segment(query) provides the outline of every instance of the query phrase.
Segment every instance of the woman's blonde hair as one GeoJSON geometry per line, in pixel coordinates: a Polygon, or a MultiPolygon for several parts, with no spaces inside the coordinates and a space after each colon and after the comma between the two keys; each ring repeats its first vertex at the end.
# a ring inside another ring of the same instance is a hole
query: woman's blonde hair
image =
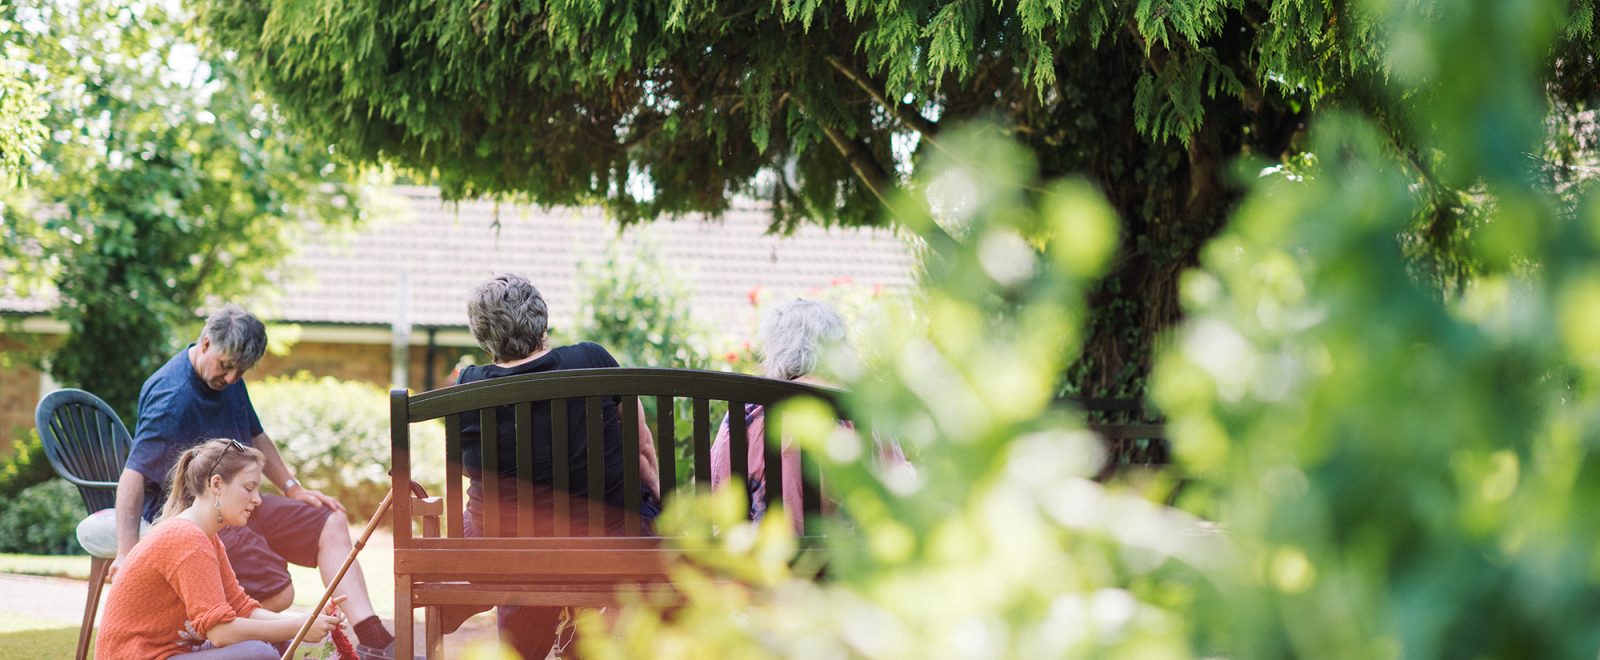
{"type": "Polygon", "coordinates": [[[167,477],[168,497],[161,515],[163,519],[177,515],[190,506],[205,489],[212,475],[220,476],[225,483],[231,483],[237,473],[251,465],[262,465],[264,458],[259,450],[230,439],[212,439],[194,446],[183,452],[167,477]]]}

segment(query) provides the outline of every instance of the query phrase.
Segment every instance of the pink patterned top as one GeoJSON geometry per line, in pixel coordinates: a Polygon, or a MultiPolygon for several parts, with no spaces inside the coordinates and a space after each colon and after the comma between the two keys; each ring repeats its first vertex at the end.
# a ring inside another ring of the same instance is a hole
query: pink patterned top
{"type": "MultiPolygon", "coordinates": [[[[746,403],[745,411],[748,445],[746,486],[750,500],[750,520],[761,520],[766,512],[765,449],[765,406],[746,403]]],[[[790,440],[784,439],[781,450],[783,482],[783,507],[797,534],[804,534],[801,482],[796,476],[801,474],[799,455],[794,449],[790,440]]],[[[711,446],[711,483],[714,490],[721,487],[731,479],[731,431],[729,420],[725,417],[711,446]]],[[[879,467],[908,464],[900,446],[892,440],[884,441],[874,434],[875,458],[879,467]]],[[[840,425],[846,428],[855,429],[850,421],[841,421],[840,425]]],[[[825,499],[822,504],[826,509],[828,504],[825,499]]]]}

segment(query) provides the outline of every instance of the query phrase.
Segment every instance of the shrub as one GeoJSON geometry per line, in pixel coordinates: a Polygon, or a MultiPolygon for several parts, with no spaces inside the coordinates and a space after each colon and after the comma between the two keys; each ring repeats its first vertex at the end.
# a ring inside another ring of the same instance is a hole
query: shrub
{"type": "MultiPolygon", "coordinates": [[[[389,486],[390,436],[388,392],[379,387],[365,383],[324,377],[319,379],[302,372],[293,376],[266,379],[251,386],[251,397],[267,433],[273,438],[292,473],[308,488],[318,490],[341,501],[353,520],[363,520],[375,512],[389,486]]],[[[412,425],[412,440],[420,465],[414,465],[415,478],[434,493],[442,482],[443,468],[427,464],[428,459],[437,462],[443,451],[443,425],[434,422],[412,425]]]]}
{"type": "Polygon", "coordinates": [[[48,461],[39,436],[36,429],[28,428],[25,432],[16,434],[17,440],[9,456],[0,463],[0,500],[10,500],[29,487],[48,481],[56,476],[48,461]]]}
{"type": "MultiPolygon", "coordinates": [[[[631,248],[618,241],[612,243],[601,261],[586,261],[580,271],[580,306],[571,338],[557,332],[557,342],[593,341],[607,348],[623,366],[692,369],[712,369],[705,347],[704,333],[691,316],[687,288],[678,275],[660,260],[648,236],[631,248]]],[[[681,483],[692,479],[692,410],[688,399],[674,401],[676,477],[681,483]]],[[[642,398],[647,419],[655,419],[657,403],[653,397],[642,398]]],[[[714,425],[725,411],[725,405],[712,404],[711,417],[714,425]]]]}
{"type": "Polygon", "coordinates": [[[704,332],[693,319],[688,303],[688,288],[679,275],[661,261],[647,234],[635,248],[614,241],[599,262],[586,260],[580,270],[580,305],[575,320],[573,338],[557,337],[571,341],[595,341],[611,351],[627,366],[705,369],[710,363],[703,347],[704,332]]]}
{"type": "Polygon", "coordinates": [[[0,511],[0,552],[62,555],[84,553],[75,539],[76,526],[85,514],[81,497],[77,488],[65,480],[57,478],[24,489],[0,511]]]}

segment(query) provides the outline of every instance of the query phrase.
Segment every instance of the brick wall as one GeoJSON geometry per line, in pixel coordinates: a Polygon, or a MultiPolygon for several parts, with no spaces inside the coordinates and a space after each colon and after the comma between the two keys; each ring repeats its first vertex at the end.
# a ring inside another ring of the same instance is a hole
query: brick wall
{"type": "Polygon", "coordinates": [[[8,456],[14,440],[34,426],[33,415],[39,399],[41,374],[33,365],[40,354],[55,343],[55,337],[21,334],[0,334],[0,456],[8,456]]]}

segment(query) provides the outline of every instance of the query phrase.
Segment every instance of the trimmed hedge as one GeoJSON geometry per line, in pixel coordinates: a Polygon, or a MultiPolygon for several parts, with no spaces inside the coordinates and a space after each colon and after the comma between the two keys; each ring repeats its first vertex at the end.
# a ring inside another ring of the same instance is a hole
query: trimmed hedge
{"type": "Polygon", "coordinates": [[[86,514],[82,500],[77,488],[63,479],[54,478],[24,489],[0,510],[0,552],[55,555],[84,554],[76,539],[76,525],[86,514]]]}
{"type": "MultiPolygon", "coordinates": [[[[251,398],[267,434],[274,440],[291,472],[307,487],[337,498],[348,510],[352,520],[364,520],[372,516],[389,487],[390,444],[388,391],[366,383],[329,378],[315,378],[303,372],[293,376],[270,378],[251,384],[251,398]]],[[[442,461],[443,425],[437,422],[412,425],[412,441],[418,463],[412,466],[418,481],[436,494],[442,481],[443,466],[431,464],[442,461]]]]}

